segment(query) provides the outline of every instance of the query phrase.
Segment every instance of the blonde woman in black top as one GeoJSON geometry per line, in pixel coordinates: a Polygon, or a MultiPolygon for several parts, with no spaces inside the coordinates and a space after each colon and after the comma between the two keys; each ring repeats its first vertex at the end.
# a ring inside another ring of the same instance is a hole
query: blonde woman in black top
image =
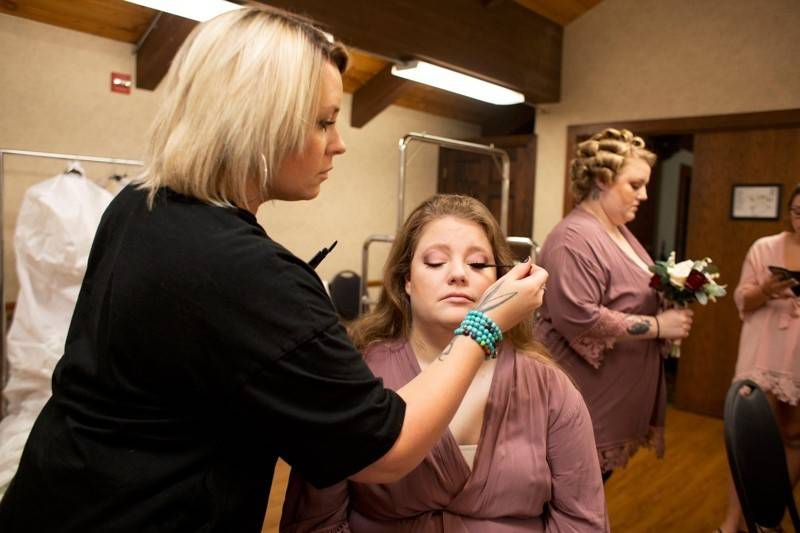
{"type": "MultiPolygon", "coordinates": [[[[322,487],[347,478],[380,483],[400,478],[419,463],[446,428],[485,354],[472,339],[458,336],[425,374],[394,393],[373,376],[339,324],[319,279],[310,267],[268,236],[256,222],[255,211],[264,200],[312,200],[345,146],[335,127],[342,99],[341,73],[348,62],[344,50],[312,25],[293,16],[245,7],[198,26],[177,55],[167,76],[164,102],[150,135],[149,165],[139,183],[122,191],[107,210],[99,227],[62,358],[53,376],[53,395],[34,425],[16,476],[0,505],[0,531],[132,531],[260,531],[276,457],[281,457],[311,482],[322,487]]],[[[531,313],[546,274],[523,263],[495,283],[478,306],[505,331],[531,313]]]]}

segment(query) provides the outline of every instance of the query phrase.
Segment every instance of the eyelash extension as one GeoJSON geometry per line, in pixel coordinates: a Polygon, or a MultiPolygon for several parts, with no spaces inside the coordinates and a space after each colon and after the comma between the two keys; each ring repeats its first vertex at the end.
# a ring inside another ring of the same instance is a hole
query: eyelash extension
{"type": "Polygon", "coordinates": [[[470,263],[469,266],[470,266],[477,269],[494,268],[511,268],[514,266],[512,265],[489,264],[487,263],[470,263]]]}
{"type": "MultiPolygon", "coordinates": [[[[506,265],[483,263],[470,263],[467,265],[475,269],[496,268],[512,268],[514,265],[506,265]]],[[[443,265],[445,263],[425,263],[427,266],[435,268],[443,265]]]]}

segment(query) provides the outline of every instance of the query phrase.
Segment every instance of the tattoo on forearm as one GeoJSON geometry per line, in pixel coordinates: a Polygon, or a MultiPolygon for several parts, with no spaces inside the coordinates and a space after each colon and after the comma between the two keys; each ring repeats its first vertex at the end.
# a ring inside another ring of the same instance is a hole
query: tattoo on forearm
{"type": "Polygon", "coordinates": [[[494,309],[498,307],[512,298],[518,293],[512,292],[496,295],[502,286],[503,282],[501,280],[496,286],[490,289],[478,303],[476,307],[476,310],[484,312],[494,309]]]}
{"type": "Polygon", "coordinates": [[[627,316],[626,320],[628,324],[627,331],[630,335],[641,335],[645,334],[649,331],[651,326],[650,321],[642,317],[636,316],[627,316]]]}
{"type": "Polygon", "coordinates": [[[449,355],[455,343],[456,339],[455,337],[454,337],[443,350],[440,354],[438,358],[442,362],[448,354],[449,355]]]}

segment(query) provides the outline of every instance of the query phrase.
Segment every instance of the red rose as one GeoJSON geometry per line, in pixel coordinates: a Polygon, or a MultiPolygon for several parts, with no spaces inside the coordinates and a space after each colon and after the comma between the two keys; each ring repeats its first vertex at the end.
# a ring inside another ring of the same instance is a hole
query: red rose
{"type": "Polygon", "coordinates": [[[649,285],[652,289],[653,288],[657,289],[661,287],[661,279],[659,275],[658,274],[654,274],[651,279],[649,285]]]}
{"type": "Polygon", "coordinates": [[[684,287],[692,291],[696,291],[703,287],[708,281],[705,275],[697,270],[693,268],[690,272],[685,282],[684,287]]]}

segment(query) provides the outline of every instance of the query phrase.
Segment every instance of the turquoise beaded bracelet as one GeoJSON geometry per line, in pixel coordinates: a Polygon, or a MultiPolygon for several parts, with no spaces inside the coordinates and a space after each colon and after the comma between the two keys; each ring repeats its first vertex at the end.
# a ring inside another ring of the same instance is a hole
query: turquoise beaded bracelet
{"type": "Polygon", "coordinates": [[[470,310],[460,325],[453,331],[457,335],[464,335],[469,337],[479,344],[484,351],[487,360],[497,357],[497,347],[503,339],[502,332],[498,326],[487,315],[480,311],[474,310],[470,310]]]}

